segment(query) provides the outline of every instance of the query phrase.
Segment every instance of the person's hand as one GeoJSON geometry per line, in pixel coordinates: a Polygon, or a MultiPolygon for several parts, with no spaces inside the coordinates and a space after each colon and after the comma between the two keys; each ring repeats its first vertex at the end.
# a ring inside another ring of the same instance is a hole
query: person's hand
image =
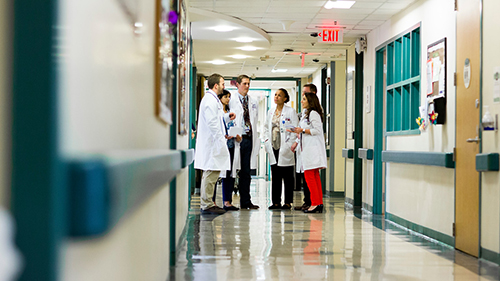
{"type": "Polygon", "coordinates": [[[294,152],[295,152],[296,146],[297,148],[298,143],[294,142],[291,147],[291,151],[294,152]]]}
{"type": "Polygon", "coordinates": [[[233,138],[233,136],[225,135],[225,138],[228,139],[228,140],[233,138]]]}
{"type": "Polygon", "coordinates": [[[233,112],[230,112],[229,114],[230,120],[234,120],[236,116],[237,115],[233,112]]]}
{"type": "Polygon", "coordinates": [[[237,135],[236,137],[236,141],[239,142],[241,142],[242,138],[240,135],[237,135]]]}
{"type": "Polygon", "coordinates": [[[287,129],[288,132],[292,132],[298,134],[302,133],[303,131],[303,129],[299,127],[295,127],[294,130],[287,129]]]}

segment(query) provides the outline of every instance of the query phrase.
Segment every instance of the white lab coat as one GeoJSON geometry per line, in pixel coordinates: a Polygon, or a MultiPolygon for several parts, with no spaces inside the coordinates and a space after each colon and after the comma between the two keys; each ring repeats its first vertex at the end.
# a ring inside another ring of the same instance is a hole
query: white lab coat
{"type": "MultiPolygon", "coordinates": [[[[284,106],[281,113],[280,120],[280,146],[279,153],[278,166],[293,166],[295,163],[294,154],[291,150],[291,146],[295,143],[296,137],[296,133],[287,132],[287,126],[290,125],[297,126],[298,122],[297,114],[295,110],[289,106],[285,105],[284,106]]],[[[273,116],[276,110],[277,106],[275,103],[268,112],[264,129],[264,139],[263,139],[266,150],[268,154],[270,164],[272,165],[276,164],[276,160],[273,152],[272,143],[272,122],[273,116]]]]}
{"type": "Polygon", "coordinates": [[[225,136],[225,130],[223,118],[229,119],[229,114],[224,114],[223,106],[216,94],[210,89],[203,98],[200,104],[197,130],[196,147],[194,165],[195,169],[217,171],[225,171],[230,169],[230,157],[225,136]]]}
{"type": "MultiPolygon", "coordinates": [[[[252,127],[252,149],[250,165],[250,169],[257,169],[257,158],[259,151],[261,145],[259,140],[257,128],[258,118],[258,101],[252,97],[248,96],[248,102],[250,122],[252,127]]],[[[241,102],[238,94],[232,95],[230,100],[229,105],[230,112],[234,112],[236,114],[236,118],[234,120],[235,127],[242,127],[243,121],[243,106],[241,102]]],[[[233,165],[233,178],[237,169],[241,169],[240,143],[235,140],[234,154],[233,165]]]]}
{"type": "Polygon", "coordinates": [[[297,153],[299,154],[297,158],[297,166],[296,171],[299,172],[318,168],[322,169],[327,167],[327,162],[326,149],[322,123],[320,115],[316,111],[312,111],[307,121],[305,112],[303,112],[302,117],[299,123],[299,127],[305,129],[309,129],[312,134],[301,133],[299,144],[296,149],[297,153]]]}

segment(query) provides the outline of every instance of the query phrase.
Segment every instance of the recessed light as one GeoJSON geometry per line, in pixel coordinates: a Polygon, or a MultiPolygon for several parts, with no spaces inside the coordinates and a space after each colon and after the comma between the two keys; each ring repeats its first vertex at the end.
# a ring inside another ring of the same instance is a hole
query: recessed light
{"type": "Polygon", "coordinates": [[[333,9],[331,8],[340,9],[349,9],[354,5],[355,1],[332,1],[330,0],[323,6],[327,9],[333,9]]]}
{"type": "Polygon", "coordinates": [[[221,60],[214,60],[209,63],[211,63],[215,65],[223,65],[228,63],[228,62],[221,60]]]}
{"type": "Polygon", "coordinates": [[[218,32],[229,32],[234,30],[238,28],[236,28],[231,26],[217,26],[212,29],[218,32]]]}
{"type": "Polygon", "coordinates": [[[244,59],[250,56],[242,55],[231,55],[233,56],[229,56],[235,59],[244,59]]]}
{"type": "Polygon", "coordinates": [[[271,71],[274,73],[282,73],[287,72],[287,69],[272,69],[271,71]]]}
{"type": "Polygon", "coordinates": [[[240,38],[235,38],[234,40],[241,43],[250,43],[254,41],[254,40],[255,39],[246,37],[242,37],[240,38]]]}
{"type": "Polygon", "coordinates": [[[257,48],[252,46],[247,46],[239,48],[239,49],[246,51],[253,51],[257,50],[257,48]]]}

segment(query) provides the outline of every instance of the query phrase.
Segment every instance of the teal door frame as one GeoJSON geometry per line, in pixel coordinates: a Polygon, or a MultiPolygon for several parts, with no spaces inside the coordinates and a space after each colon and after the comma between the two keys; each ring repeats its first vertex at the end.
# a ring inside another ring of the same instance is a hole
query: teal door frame
{"type": "Polygon", "coordinates": [[[59,129],[58,124],[58,100],[57,37],[58,15],[57,11],[58,1],[53,0],[43,1],[17,0],[13,2],[13,36],[12,131],[12,159],[11,208],[16,227],[15,242],[23,256],[24,266],[19,280],[57,280],[60,271],[62,243],[66,233],[66,197],[64,167],[58,148],[59,129]]]}
{"type": "Polygon", "coordinates": [[[384,132],[384,125],[383,123],[384,117],[384,56],[385,48],[376,51],[375,80],[374,103],[375,107],[374,118],[374,137],[373,176],[373,209],[372,207],[373,214],[381,215],[386,211],[382,209],[383,203],[383,167],[384,163],[381,160],[381,155],[385,139],[384,132]]]}
{"type": "MultiPolygon", "coordinates": [[[[170,195],[169,218],[170,222],[169,233],[170,265],[175,267],[176,259],[176,222],[177,192],[176,177],[170,182],[170,190],[169,197],[170,195]]],[[[173,60],[173,65],[172,70],[174,74],[174,77],[172,85],[172,123],[170,126],[170,150],[177,150],[177,110],[178,104],[177,106],[178,99],[176,94],[178,85],[177,81],[178,77],[177,73],[178,67],[178,55],[176,51],[174,51],[173,60]]],[[[173,29],[173,50],[178,50],[178,25],[177,23],[173,29]]],[[[178,14],[180,9],[178,0],[173,0],[173,6],[178,14]]]]}

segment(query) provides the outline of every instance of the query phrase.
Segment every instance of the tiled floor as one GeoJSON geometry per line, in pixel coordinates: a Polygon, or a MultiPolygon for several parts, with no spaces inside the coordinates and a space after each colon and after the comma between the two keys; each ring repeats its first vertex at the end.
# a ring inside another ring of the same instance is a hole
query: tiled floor
{"type": "MultiPolygon", "coordinates": [[[[397,227],[379,217],[355,212],[344,204],[344,200],[340,198],[325,198],[326,214],[305,214],[299,211],[269,211],[266,207],[270,205],[270,183],[263,180],[252,180],[252,202],[260,206],[259,210],[232,211],[220,216],[210,215],[200,215],[198,197],[194,197],[188,220],[186,239],[177,258],[175,270],[172,270],[171,280],[440,280],[500,280],[498,266],[462,254],[443,244],[431,242],[397,227]]],[[[302,192],[295,192],[295,204],[301,205],[302,192]]],[[[235,205],[238,205],[239,196],[234,196],[235,205]]],[[[221,199],[218,195],[217,204],[222,207],[221,199]]]]}

